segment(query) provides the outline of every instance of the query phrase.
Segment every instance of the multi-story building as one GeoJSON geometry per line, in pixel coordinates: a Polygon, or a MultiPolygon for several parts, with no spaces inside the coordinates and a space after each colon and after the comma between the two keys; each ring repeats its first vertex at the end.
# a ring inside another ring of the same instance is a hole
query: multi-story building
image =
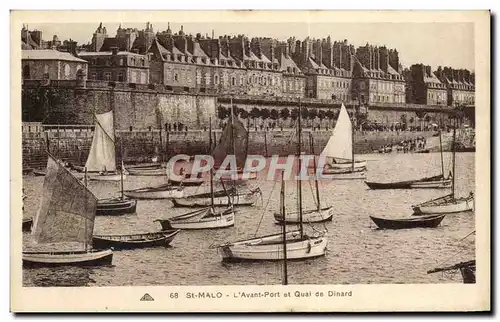
{"type": "Polygon", "coordinates": [[[462,105],[471,106],[475,104],[475,74],[465,69],[454,69],[450,67],[446,67],[442,68],[440,66],[436,72],[437,78],[447,86],[447,105],[452,106],[462,105]]]}
{"type": "Polygon", "coordinates": [[[113,47],[111,51],[89,52],[81,52],[77,55],[88,63],[88,79],[133,83],[142,84],[149,84],[149,61],[147,56],[131,52],[119,51],[117,47],[113,47]]]}
{"type": "Polygon", "coordinates": [[[406,100],[405,97],[405,80],[399,71],[401,70],[398,53],[396,50],[389,50],[385,47],[376,47],[368,45],[357,48],[355,62],[353,68],[353,95],[361,101],[369,104],[386,103],[393,103],[404,104],[406,100]]]}
{"type": "Polygon", "coordinates": [[[328,39],[318,40],[306,38],[303,42],[297,42],[295,50],[295,57],[306,77],[306,97],[313,98],[326,99],[346,102],[351,100],[351,60],[350,49],[352,48],[345,43],[332,43],[330,37],[328,39]]]}
{"type": "Polygon", "coordinates": [[[49,80],[76,80],[78,73],[87,74],[87,63],[85,60],[78,58],[67,52],[62,52],[50,49],[39,49],[35,50],[22,50],[22,79],[36,79],[41,80],[45,79],[49,80]]]}
{"type": "Polygon", "coordinates": [[[407,102],[418,104],[433,105],[446,106],[448,101],[447,91],[448,92],[446,84],[443,84],[433,72],[431,66],[426,66],[422,64],[414,64],[407,73],[406,77],[407,87],[407,102]]]}
{"type": "Polygon", "coordinates": [[[280,42],[276,48],[276,57],[280,65],[279,69],[282,73],[282,84],[281,95],[284,97],[292,97],[299,98],[304,97],[306,84],[306,77],[294,61],[291,56],[291,47],[294,43],[286,42],[280,42]]]}

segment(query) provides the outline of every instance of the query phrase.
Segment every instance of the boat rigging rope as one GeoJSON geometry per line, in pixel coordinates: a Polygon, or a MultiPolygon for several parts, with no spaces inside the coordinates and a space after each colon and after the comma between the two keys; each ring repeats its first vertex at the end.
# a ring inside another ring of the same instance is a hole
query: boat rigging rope
{"type": "MultiPolygon", "coordinates": [[[[438,262],[437,266],[440,266],[446,263],[450,260],[457,255],[462,253],[466,251],[468,249],[463,249],[456,252],[452,255],[440,262],[438,262]]],[[[460,239],[457,243],[459,243],[471,235],[475,233],[475,230],[473,230],[473,231],[469,233],[465,236],[460,239]]]]}
{"type": "Polygon", "coordinates": [[[268,206],[277,182],[279,181],[275,180],[272,188],[270,194],[269,192],[269,197],[267,201],[265,206],[264,206],[262,210],[262,214],[258,224],[256,230],[254,234],[254,237],[256,237],[261,224],[264,216],[265,214],[265,210],[267,209],[267,205],[268,206]]]}

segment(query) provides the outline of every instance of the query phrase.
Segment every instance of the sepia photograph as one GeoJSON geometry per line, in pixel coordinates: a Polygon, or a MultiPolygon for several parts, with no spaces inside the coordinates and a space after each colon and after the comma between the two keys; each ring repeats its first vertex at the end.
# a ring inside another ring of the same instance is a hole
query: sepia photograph
{"type": "Polygon", "coordinates": [[[11,179],[11,235],[11,311],[133,310],[198,311],[357,311],[488,310],[490,306],[490,159],[489,155],[490,125],[490,15],[488,11],[451,12],[220,11],[90,12],[11,11],[11,89],[14,97],[11,103],[11,179]],[[36,302],[21,301],[32,293],[36,302]]]}

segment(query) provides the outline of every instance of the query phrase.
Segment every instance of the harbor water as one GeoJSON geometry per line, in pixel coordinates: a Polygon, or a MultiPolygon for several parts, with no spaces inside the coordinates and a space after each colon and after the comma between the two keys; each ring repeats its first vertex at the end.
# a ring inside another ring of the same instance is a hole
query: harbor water
{"type": "MultiPolygon", "coordinates": [[[[336,180],[319,184],[322,206],[332,205],[336,211],[333,220],[324,224],[315,224],[314,229],[327,230],[328,250],[325,257],[288,263],[288,284],[362,284],[429,283],[462,283],[461,274],[426,273],[429,269],[474,259],[475,249],[474,235],[461,239],[475,229],[475,212],[448,214],[437,228],[425,228],[394,230],[380,230],[370,221],[369,215],[387,218],[411,217],[411,205],[447,194],[451,189],[370,190],[362,180],[336,180]]],[[[265,262],[224,263],[214,246],[231,241],[280,232],[280,227],[274,223],[273,213],[279,211],[280,182],[259,178],[250,182],[250,186],[259,186],[263,192],[262,197],[254,207],[238,207],[234,227],[216,230],[180,231],[169,247],[159,247],[146,249],[114,251],[113,263],[110,267],[88,268],[70,267],[23,269],[23,286],[136,286],[159,285],[240,285],[281,284],[281,262],[265,262]]],[[[404,154],[359,154],[355,158],[368,160],[367,181],[389,182],[416,179],[441,173],[440,153],[404,154]]],[[[167,218],[191,211],[189,208],[173,208],[170,200],[138,200],[136,214],[117,216],[96,216],[94,234],[122,234],[158,231],[161,227],[155,219],[167,218]]],[[[475,179],[474,153],[456,153],[456,196],[463,197],[474,191],[475,179]]],[[[24,201],[24,218],[34,217],[39,206],[44,178],[27,175],[22,179],[26,197],[24,201]]],[[[87,187],[100,199],[119,195],[120,182],[90,182],[87,187]]],[[[164,183],[165,177],[128,176],[124,182],[125,190],[164,183]]],[[[302,183],[303,209],[316,208],[313,181],[302,183]]],[[[296,182],[290,181],[286,183],[287,209],[296,210],[296,182]]],[[[451,153],[444,153],[446,176],[451,169],[451,153]]],[[[23,244],[26,249],[30,244],[31,234],[23,233],[23,244]]],[[[310,233],[313,228],[306,222],[304,229],[310,233]]],[[[295,229],[295,225],[289,225],[287,229],[295,229]]]]}

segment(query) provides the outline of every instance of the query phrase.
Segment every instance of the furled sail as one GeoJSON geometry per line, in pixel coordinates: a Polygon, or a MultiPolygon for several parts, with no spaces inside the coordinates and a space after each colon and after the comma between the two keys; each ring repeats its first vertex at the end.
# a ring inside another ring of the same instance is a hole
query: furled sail
{"type": "Polygon", "coordinates": [[[330,138],[322,152],[321,155],[326,157],[328,163],[329,158],[333,158],[344,159],[352,160],[352,154],[353,150],[352,143],[352,124],[344,104],[342,104],[340,112],[334,129],[330,138]]]}
{"type": "Polygon", "coordinates": [[[92,143],[86,164],[87,171],[91,172],[108,171],[116,171],[115,154],[114,120],[113,114],[113,110],[102,114],[95,115],[95,125],[93,139],[92,143]]]}
{"type": "Polygon", "coordinates": [[[77,179],[62,165],[49,154],[43,188],[41,203],[35,218],[33,232],[34,241],[41,244],[70,242],[89,243],[92,239],[95,215],[97,204],[97,198],[77,179]]]}
{"type": "Polygon", "coordinates": [[[247,155],[248,136],[247,131],[241,121],[236,118],[233,121],[228,122],[223,131],[220,139],[213,153],[214,163],[214,167],[217,168],[222,164],[227,155],[233,155],[233,140],[234,142],[234,152],[236,163],[238,169],[243,169],[246,161],[247,155]]]}

